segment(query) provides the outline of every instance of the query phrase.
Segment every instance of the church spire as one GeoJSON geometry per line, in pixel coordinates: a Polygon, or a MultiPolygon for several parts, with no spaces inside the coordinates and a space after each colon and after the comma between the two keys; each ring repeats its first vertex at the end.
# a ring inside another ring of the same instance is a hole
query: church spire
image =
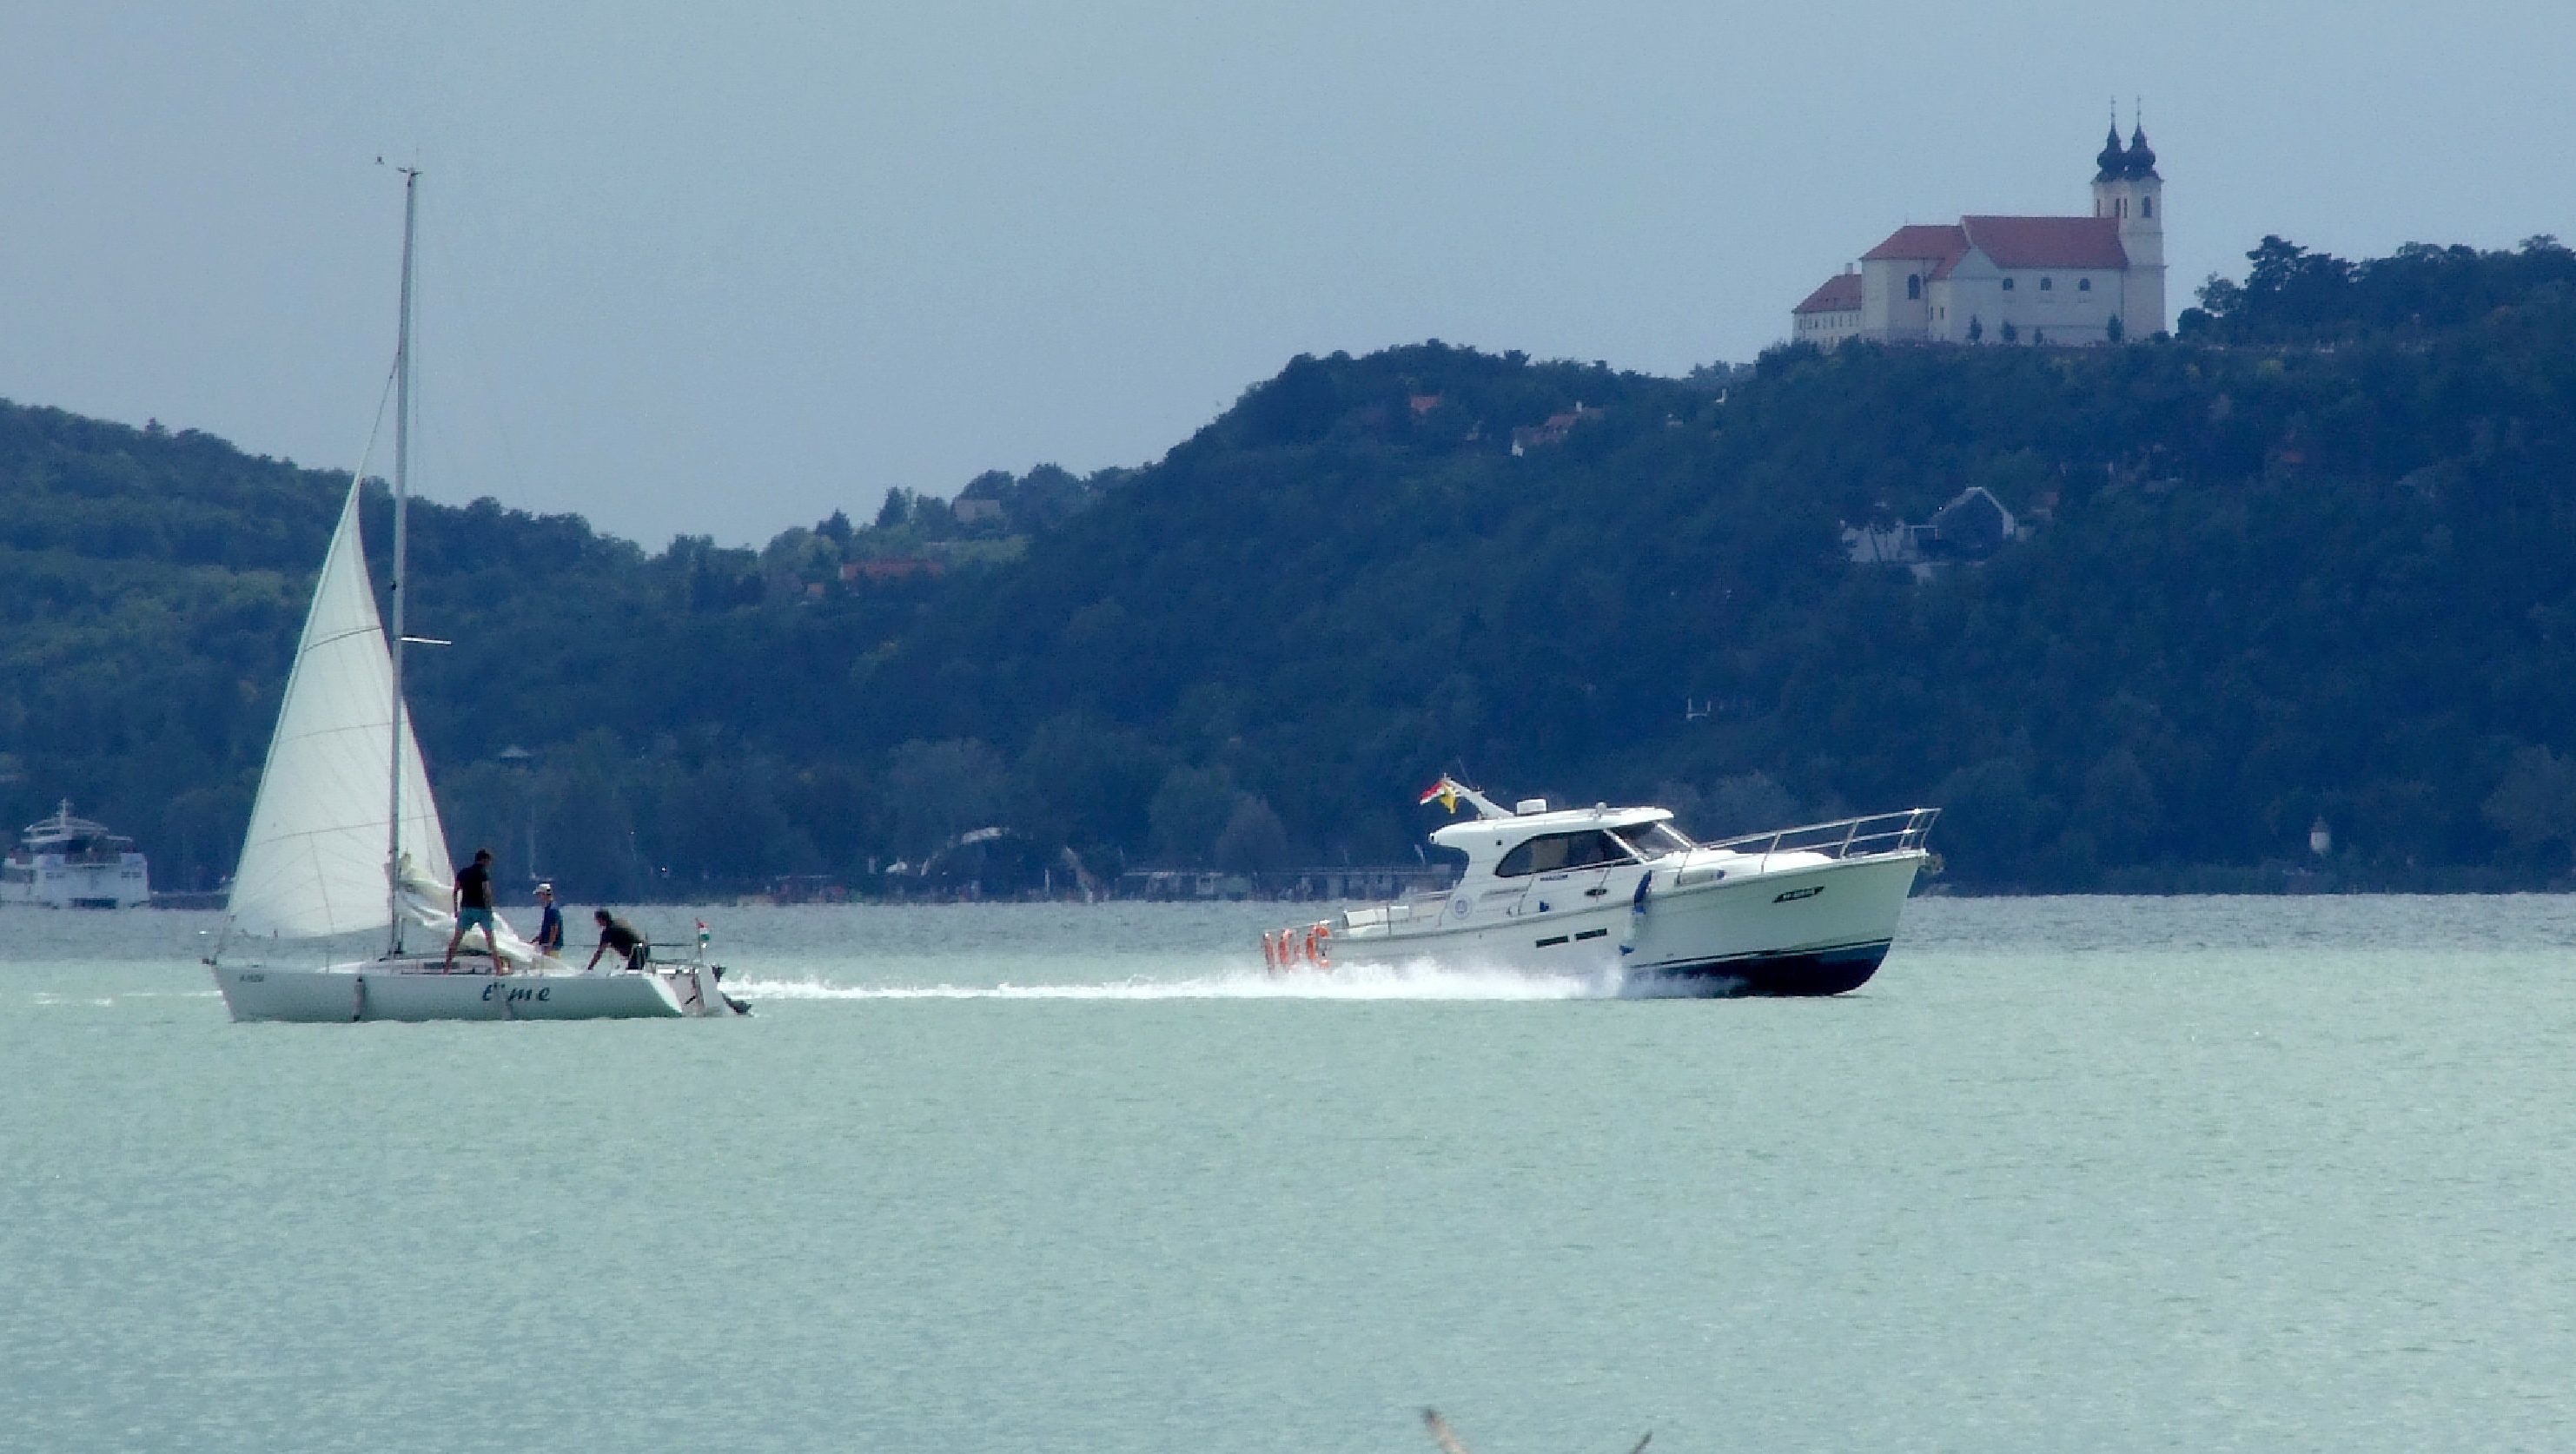
{"type": "Polygon", "coordinates": [[[2125,174],[2134,177],[2151,177],[2156,175],[2156,155],[2149,146],[2143,131],[2142,118],[2134,128],[2130,145],[2123,164],[2125,174]]]}
{"type": "Polygon", "coordinates": [[[2097,157],[2099,171],[2095,180],[2099,182],[2114,180],[2121,175],[2127,163],[2117,130],[2116,105],[2114,100],[2105,147],[2097,157]]]}

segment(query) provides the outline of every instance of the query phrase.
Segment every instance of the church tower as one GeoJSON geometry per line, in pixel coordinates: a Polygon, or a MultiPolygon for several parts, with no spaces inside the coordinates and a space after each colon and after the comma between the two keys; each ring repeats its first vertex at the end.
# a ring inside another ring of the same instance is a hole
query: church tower
{"type": "Polygon", "coordinates": [[[2128,147],[2122,149],[2114,122],[2102,152],[2097,157],[2098,170],[2093,182],[2095,216],[2116,219],[2119,239],[2129,264],[2124,283],[2123,325],[2127,337],[2144,338],[2166,329],[2162,180],[2141,123],[2135,127],[2128,147]]]}

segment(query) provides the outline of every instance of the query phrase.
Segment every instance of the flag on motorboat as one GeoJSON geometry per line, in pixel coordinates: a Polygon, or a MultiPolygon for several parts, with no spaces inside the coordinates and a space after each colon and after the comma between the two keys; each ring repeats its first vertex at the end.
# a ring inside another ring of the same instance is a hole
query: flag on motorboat
{"type": "Polygon", "coordinates": [[[1458,803],[1458,786],[1445,774],[1440,780],[1423,792],[1418,800],[1418,805],[1427,805],[1435,800],[1440,801],[1447,810],[1454,814],[1458,803]]]}

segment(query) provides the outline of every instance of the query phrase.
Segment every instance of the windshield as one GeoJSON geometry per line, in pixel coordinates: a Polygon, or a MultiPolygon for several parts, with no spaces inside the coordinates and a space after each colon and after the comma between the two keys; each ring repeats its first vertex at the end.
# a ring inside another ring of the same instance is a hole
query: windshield
{"type": "Polygon", "coordinates": [[[1686,851],[1695,846],[1691,840],[1664,821],[1624,827],[1615,830],[1641,858],[1653,858],[1676,852],[1686,851]]]}

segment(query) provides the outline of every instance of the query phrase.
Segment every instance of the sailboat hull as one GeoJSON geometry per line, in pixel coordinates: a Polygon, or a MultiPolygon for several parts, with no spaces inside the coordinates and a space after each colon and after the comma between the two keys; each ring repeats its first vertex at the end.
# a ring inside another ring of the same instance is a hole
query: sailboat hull
{"type": "Polygon", "coordinates": [[[603,975],[448,973],[411,961],[379,961],[314,969],[216,965],[213,977],[234,1020],[327,1023],[361,1021],[480,1021],[667,1018],[734,1015],[740,1012],[716,988],[712,971],[705,968],[603,975]]]}

